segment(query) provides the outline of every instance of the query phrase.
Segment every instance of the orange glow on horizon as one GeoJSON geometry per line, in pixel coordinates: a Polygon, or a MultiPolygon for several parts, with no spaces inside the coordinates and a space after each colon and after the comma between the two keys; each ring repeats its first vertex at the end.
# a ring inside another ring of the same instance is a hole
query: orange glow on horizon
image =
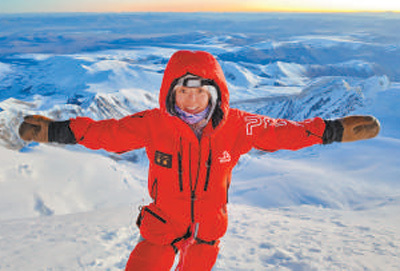
{"type": "Polygon", "coordinates": [[[300,2],[297,0],[285,0],[282,5],[282,1],[270,0],[249,0],[247,3],[246,8],[259,11],[293,12],[342,12],[389,12],[400,11],[400,2],[397,0],[363,0],[362,2],[345,0],[326,1],[316,0],[303,0],[300,2]]]}
{"type": "Polygon", "coordinates": [[[224,7],[216,7],[212,9],[200,9],[181,7],[177,8],[177,7],[172,8],[170,7],[159,7],[151,8],[147,7],[137,8],[138,7],[133,8],[119,7],[121,8],[115,7],[109,8],[108,7],[102,8],[98,8],[95,10],[75,10],[71,12],[114,12],[118,13],[141,12],[150,12],[160,13],[164,12],[179,13],[198,13],[207,12],[214,13],[212,12],[221,13],[264,13],[269,13],[267,12],[276,13],[400,13],[400,9],[398,10],[386,10],[348,9],[317,9],[295,8],[246,8],[238,7],[236,8],[232,7],[228,8],[224,7]]]}
{"type": "Polygon", "coordinates": [[[384,13],[400,13],[400,0],[364,0],[360,1],[342,0],[329,1],[325,0],[228,0],[196,0],[192,1],[182,0],[73,0],[63,1],[41,0],[30,1],[16,0],[0,0],[3,4],[0,4],[0,13],[19,13],[44,12],[48,13],[55,12],[83,12],[88,13],[93,12],[98,13],[149,12],[174,12],[178,13],[219,12],[223,13],[256,12],[260,13],[267,12],[296,13],[352,13],[357,12],[384,13]],[[40,6],[33,2],[42,2],[40,6]]]}
{"type": "Polygon", "coordinates": [[[383,13],[387,12],[394,13],[400,13],[400,9],[396,10],[380,9],[382,10],[362,9],[339,9],[317,8],[273,7],[266,7],[246,6],[240,5],[227,7],[226,5],[215,5],[211,7],[197,6],[185,6],[163,5],[157,4],[149,5],[126,5],[118,7],[114,6],[101,8],[99,6],[95,12],[165,12],[188,13],[204,12],[229,13],[229,12],[236,13],[245,12],[254,13],[272,12],[291,13],[360,13],[383,13]]]}
{"type": "Polygon", "coordinates": [[[365,0],[361,3],[354,3],[348,0],[336,0],[334,3],[317,0],[303,0],[301,3],[296,0],[286,0],[283,4],[275,0],[230,0],[229,5],[223,0],[202,0],[202,2],[186,2],[186,0],[175,0],[167,2],[162,0],[155,0],[139,1],[115,0],[112,4],[107,0],[98,0],[97,5],[91,3],[84,0],[70,0],[70,2],[61,2],[56,5],[50,6],[42,6],[39,10],[25,11],[28,12],[91,12],[101,13],[114,12],[118,13],[131,12],[165,12],[188,13],[205,12],[228,13],[230,12],[235,13],[245,12],[254,13],[272,12],[281,13],[355,13],[359,12],[378,13],[390,12],[391,13],[400,13],[400,0],[394,2],[386,2],[390,0],[365,0]],[[75,4],[79,1],[79,5],[75,4]]]}

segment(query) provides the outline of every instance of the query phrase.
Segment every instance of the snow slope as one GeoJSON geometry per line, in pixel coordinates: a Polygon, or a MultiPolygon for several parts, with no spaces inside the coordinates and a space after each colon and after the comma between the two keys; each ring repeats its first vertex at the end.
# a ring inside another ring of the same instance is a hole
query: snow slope
{"type": "Polygon", "coordinates": [[[207,50],[219,59],[229,84],[232,106],[255,113],[298,120],[316,116],[335,118],[350,114],[372,114],[380,120],[383,129],[376,139],[361,142],[312,147],[295,152],[284,151],[265,153],[254,150],[243,156],[234,171],[229,198],[230,223],[227,235],[222,239],[220,255],[214,270],[399,270],[400,245],[400,108],[400,73],[396,67],[400,61],[400,37],[396,28],[400,20],[399,14],[217,14],[164,14],[74,14],[0,15],[0,270],[122,270],[139,236],[135,223],[139,206],[149,202],[147,191],[147,159],[142,149],[122,155],[87,150],[79,146],[64,146],[56,144],[27,144],[18,138],[17,129],[25,114],[42,114],[61,121],[79,115],[97,119],[116,118],[158,106],[158,92],[166,62],[174,51],[180,49],[207,50]]]}

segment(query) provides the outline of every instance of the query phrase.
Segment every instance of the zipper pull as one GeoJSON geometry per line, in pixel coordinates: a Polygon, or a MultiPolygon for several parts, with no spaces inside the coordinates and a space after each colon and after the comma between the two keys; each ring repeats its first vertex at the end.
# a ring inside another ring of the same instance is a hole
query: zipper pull
{"type": "Polygon", "coordinates": [[[197,238],[198,231],[199,227],[199,223],[195,223],[193,233],[192,235],[194,240],[198,239],[197,238]]]}
{"type": "Polygon", "coordinates": [[[191,191],[191,200],[194,201],[196,200],[196,196],[195,191],[191,191]]]}

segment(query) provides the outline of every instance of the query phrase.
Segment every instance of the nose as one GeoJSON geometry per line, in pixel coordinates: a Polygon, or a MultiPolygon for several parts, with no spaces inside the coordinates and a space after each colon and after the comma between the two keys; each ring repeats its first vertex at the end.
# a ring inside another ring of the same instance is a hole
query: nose
{"type": "Polygon", "coordinates": [[[197,94],[194,92],[190,92],[189,95],[189,97],[188,97],[190,101],[196,101],[197,99],[197,94]]]}

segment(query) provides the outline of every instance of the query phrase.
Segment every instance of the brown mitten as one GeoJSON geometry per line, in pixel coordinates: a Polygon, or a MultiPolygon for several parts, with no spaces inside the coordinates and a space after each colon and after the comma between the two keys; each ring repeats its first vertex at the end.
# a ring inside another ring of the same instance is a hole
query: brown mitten
{"type": "Polygon", "coordinates": [[[49,124],[54,121],[46,117],[39,115],[33,115],[31,116],[26,116],[23,121],[19,128],[19,134],[22,139],[26,141],[33,141],[45,143],[48,142],[48,130],[49,124]]]}
{"type": "Polygon", "coordinates": [[[360,140],[373,138],[373,137],[377,136],[380,130],[380,123],[375,117],[371,116],[350,116],[339,119],[344,128],[343,133],[342,142],[350,142],[360,140]]]}

